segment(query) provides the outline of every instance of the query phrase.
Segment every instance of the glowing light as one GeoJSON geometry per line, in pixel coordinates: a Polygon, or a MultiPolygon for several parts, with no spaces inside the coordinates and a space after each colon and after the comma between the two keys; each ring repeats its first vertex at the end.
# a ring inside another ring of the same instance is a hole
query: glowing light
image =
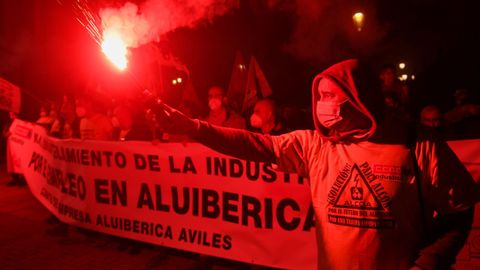
{"type": "Polygon", "coordinates": [[[400,69],[404,69],[406,66],[406,64],[402,62],[403,63],[399,63],[399,67],[400,69]]]}
{"type": "Polygon", "coordinates": [[[107,57],[118,69],[122,70],[126,69],[128,61],[127,60],[127,52],[128,54],[127,46],[118,34],[108,32],[104,34],[104,38],[101,47],[103,52],[107,57]]]}
{"type": "Polygon", "coordinates": [[[182,83],[182,78],[180,77],[176,79],[178,80],[177,81],[178,83],[182,83]]]}
{"type": "Polygon", "coordinates": [[[175,78],[173,81],[172,79],[172,84],[175,85],[177,84],[177,80],[175,78]]]}
{"type": "Polygon", "coordinates": [[[411,75],[411,79],[414,80],[415,80],[415,75],[411,75]]]}
{"type": "Polygon", "coordinates": [[[406,74],[402,74],[401,76],[402,80],[407,80],[408,79],[408,75],[406,74]]]}
{"type": "Polygon", "coordinates": [[[358,32],[362,31],[362,30],[364,23],[364,14],[361,12],[356,12],[353,16],[352,18],[356,27],[358,32]]]}
{"type": "Polygon", "coordinates": [[[246,69],[245,65],[241,64],[239,66],[240,71],[241,70],[246,70],[246,69]]]}

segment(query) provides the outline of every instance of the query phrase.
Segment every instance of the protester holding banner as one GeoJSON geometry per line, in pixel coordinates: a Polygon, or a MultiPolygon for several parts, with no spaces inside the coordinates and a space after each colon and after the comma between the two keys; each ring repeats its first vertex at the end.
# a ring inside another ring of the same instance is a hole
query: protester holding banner
{"type": "Polygon", "coordinates": [[[384,113],[384,102],[374,74],[363,61],[348,60],[334,65],[318,75],[313,82],[313,113],[316,130],[301,130],[277,136],[263,135],[240,130],[221,128],[202,121],[189,119],[178,111],[160,103],[157,109],[159,118],[173,131],[190,134],[193,138],[217,151],[243,159],[275,163],[279,169],[309,177],[312,201],[315,213],[318,253],[318,269],[447,269],[453,264],[470,231],[473,215],[472,208],[479,199],[479,187],[445,143],[411,129],[407,123],[397,122],[393,130],[387,129],[388,115],[384,113]]]}
{"type": "MultiPolygon", "coordinates": [[[[7,155],[6,161],[7,159],[7,172],[11,175],[11,179],[7,184],[7,186],[25,186],[26,182],[22,174],[18,173],[15,169],[15,167],[13,163],[14,161],[12,157],[11,156],[11,151],[8,141],[7,143],[7,147],[6,151],[7,155]]],[[[7,139],[11,134],[9,130],[13,122],[17,117],[16,113],[15,113],[11,111],[9,113],[9,118],[2,128],[2,135],[7,139]]]]}
{"type": "MultiPolygon", "coordinates": [[[[76,116],[74,100],[65,95],[63,101],[60,107],[59,115],[60,116],[56,118],[51,127],[49,133],[50,136],[61,139],[67,139],[80,138],[80,131],[79,129],[80,119],[76,116]]],[[[52,236],[59,236],[68,237],[69,227],[67,223],[61,222],[56,216],[52,214],[49,218],[45,219],[47,223],[53,225],[53,226],[47,229],[46,234],[52,236]]]]}
{"type": "Polygon", "coordinates": [[[113,128],[110,117],[108,117],[101,111],[105,106],[101,101],[95,100],[92,96],[84,95],[77,98],[76,103],[76,113],[79,118],[81,118],[80,123],[80,139],[99,140],[112,140],[112,136],[113,128]]]}
{"type": "Polygon", "coordinates": [[[39,116],[37,120],[36,119],[36,124],[37,124],[43,127],[49,132],[51,128],[56,119],[57,121],[56,113],[51,112],[55,110],[54,109],[52,105],[48,103],[44,104],[40,106],[39,116]]]}
{"type": "Polygon", "coordinates": [[[63,139],[80,138],[80,120],[77,116],[75,110],[75,106],[74,101],[68,98],[69,97],[64,97],[63,103],[60,107],[59,117],[55,120],[50,130],[50,134],[51,136],[63,139]]]}

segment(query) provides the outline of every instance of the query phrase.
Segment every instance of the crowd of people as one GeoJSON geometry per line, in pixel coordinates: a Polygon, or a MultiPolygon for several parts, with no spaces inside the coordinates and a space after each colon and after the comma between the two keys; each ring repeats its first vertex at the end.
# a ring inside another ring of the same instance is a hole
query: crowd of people
{"type": "MultiPolygon", "coordinates": [[[[160,119],[157,110],[145,110],[134,101],[130,100],[106,102],[89,92],[75,97],[66,95],[60,104],[51,103],[42,105],[36,123],[48,130],[50,136],[62,139],[76,138],[86,140],[130,141],[175,142],[195,139],[198,140],[198,135],[185,134],[180,127],[178,131],[165,126],[165,122],[160,119]]],[[[407,84],[399,80],[394,65],[386,65],[375,74],[378,74],[376,81],[380,87],[379,95],[371,99],[380,100],[385,106],[385,112],[392,120],[384,125],[396,126],[400,122],[415,126],[424,126],[428,131],[449,139],[480,138],[480,103],[472,92],[466,89],[457,89],[454,94],[455,105],[446,110],[434,104],[426,104],[419,106],[414,100],[414,90],[407,84]]],[[[198,119],[215,126],[249,131],[259,134],[273,136],[289,133],[293,128],[288,125],[289,121],[284,109],[271,97],[258,99],[248,115],[242,114],[229,106],[225,89],[219,86],[212,86],[208,91],[208,97],[205,101],[209,111],[198,119]]],[[[327,130],[341,122],[341,113],[350,110],[358,110],[364,108],[359,98],[350,108],[345,101],[355,99],[357,94],[354,90],[341,100],[339,107],[333,107],[320,99],[330,93],[316,93],[317,89],[313,89],[314,102],[312,107],[315,127],[319,130],[327,130]]],[[[370,125],[374,116],[364,113],[368,116],[355,119],[357,130],[363,130],[359,138],[370,137],[370,125]]],[[[53,216],[47,221],[56,225],[50,232],[67,236],[68,227],[53,216]]],[[[8,186],[25,185],[25,181],[20,174],[12,173],[12,179],[8,186]]],[[[327,135],[328,140],[341,142],[346,138],[351,138],[352,133],[327,135]]],[[[10,116],[11,121],[5,125],[3,132],[4,137],[9,137],[8,127],[16,116],[12,112],[10,116]]],[[[257,157],[233,153],[235,155],[256,160],[266,153],[257,153],[257,157]]],[[[123,246],[127,245],[137,249],[142,246],[130,241],[126,243],[120,241],[123,246]]],[[[330,80],[320,80],[314,83],[314,88],[323,87],[323,83],[330,80]]],[[[272,142],[284,145],[290,143],[285,137],[281,137],[283,142],[272,142]]],[[[279,162],[274,158],[267,158],[260,161],[279,162]]],[[[332,267],[331,263],[324,253],[327,258],[323,265],[332,267]]],[[[429,263],[417,261],[419,267],[429,263]]],[[[322,77],[329,78],[340,75],[331,75],[327,74],[322,77]]],[[[312,172],[299,171],[310,177],[312,172]]],[[[326,244],[327,240],[323,239],[318,244],[326,244]]],[[[290,168],[290,170],[298,173],[298,168],[290,168]]],[[[159,248],[159,253],[169,252],[159,248]]],[[[332,84],[339,84],[335,77],[332,84]]],[[[314,127],[305,125],[305,130],[314,127]]],[[[317,234],[325,234],[322,230],[317,234]]],[[[274,151],[283,151],[280,148],[274,151]]],[[[382,261],[383,265],[389,264],[382,261]]],[[[200,115],[197,111],[194,115],[200,115]]],[[[205,257],[199,259],[205,261],[205,257]]],[[[324,86],[330,88],[335,86],[324,86]]]]}
{"type": "MultiPolygon", "coordinates": [[[[60,103],[45,103],[40,106],[38,117],[35,123],[45,128],[50,136],[61,139],[101,140],[114,141],[150,141],[155,144],[166,142],[183,142],[192,140],[184,135],[170,134],[163,129],[156,120],[156,114],[151,110],[146,110],[138,104],[139,100],[133,100],[111,101],[105,98],[100,98],[94,94],[86,93],[75,97],[64,95],[60,103]]],[[[240,129],[250,128],[266,134],[279,134],[286,131],[281,121],[280,111],[275,101],[271,99],[262,99],[258,101],[251,116],[249,126],[243,116],[229,107],[225,90],[218,86],[212,86],[208,91],[208,98],[207,102],[208,112],[200,118],[218,126],[240,129]]],[[[171,250],[142,243],[136,241],[104,236],[94,232],[82,229],[76,229],[81,233],[101,244],[108,242],[118,243],[118,250],[125,250],[132,255],[138,254],[144,248],[152,249],[158,251],[158,255],[153,258],[147,265],[153,267],[162,261],[171,250]]],[[[68,237],[71,227],[52,215],[45,221],[51,225],[46,234],[53,236],[68,237]]],[[[198,268],[203,269],[214,263],[215,259],[207,256],[193,254],[198,262],[198,268]]],[[[27,184],[21,174],[11,172],[12,179],[6,186],[23,186],[27,184]]],[[[16,117],[15,113],[10,113],[12,119],[4,125],[4,138],[9,136],[8,128],[16,117]]]]}
{"type": "MultiPolygon", "coordinates": [[[[107,140],[176,141],[187,138],[170,138],[168,133],[157,123],[154,113],[144,110],[137,100],[110,101],[104,97],[99,99],[93,91],[76,97],[65,95],[60,103],[53,102],[43,103],[40,107],[36,123],[46,128],[51,136],[63,139],[75,138],[93,140],[107,140]]],[[[432,128],[444,134],[447,139],[456,139],[480,137],[479,125],[480,113],[480,102],[477,95],[471,90],[462,88],[456,89],[452,96],[454,103],[450,108],[441,108],[436,104],[419,104],[415,97],[416,89],[412,89],[407,82],[400,81],[394,65],[389,64],[383,66],[378,72],[378,78],[385,104],[391,113],[407,121],[432,128]]],[[[297,120],[290,117],[291,108],[281,106],[271,97],[258,99],[255,105],[246,113],[237,111],[231,107],[225,89],[220,86],[213,86],[208,89],[208,97],[204,104],[208,107],[207,113],[193,112],[191,108],[184,108],[180,110],[187,114],[218,126],[240,129],[244,129],[265,134],[278,135],[296,129],[306,129],[313,128],[312,124],[299,127],[292,122],[297,120]]],[[[3,127],[3,135],[7,138],[9,125],[17,115],[10,113],[9,119],[3,127]]]]}

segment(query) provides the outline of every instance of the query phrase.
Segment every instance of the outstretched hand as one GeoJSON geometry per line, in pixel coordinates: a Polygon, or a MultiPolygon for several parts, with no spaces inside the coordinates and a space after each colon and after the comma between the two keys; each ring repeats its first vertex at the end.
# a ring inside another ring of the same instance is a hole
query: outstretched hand
{"type": "Polygon", "coordinates": [[[197,121],[194,120],[188,117],[181,112],[171,107],[159,100],[156,103],[154,110],[157,117],[157,120],[160,125],[161,129],[162,129],[169,133],[176,134],[190,134],[196,130],[198,125],[197,121]]]}

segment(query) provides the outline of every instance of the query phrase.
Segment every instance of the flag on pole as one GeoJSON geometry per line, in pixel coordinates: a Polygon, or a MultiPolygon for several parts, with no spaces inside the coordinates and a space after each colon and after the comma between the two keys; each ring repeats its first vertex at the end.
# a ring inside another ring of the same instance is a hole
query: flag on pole
{"type": "Polygon", "coordinates": [[[1,109],[18,113],[20,112],[21,96],[20,88],[19,87],[0,77],[0,109],[1,109]]]}
{"type": "Polygon", "coordinates": [[[258,99],[266,98],[272,95],[272,90],[266,78],[255,57],[251,56],[246,83],[245,93],[243,101],[242,109],[242,113],[246,112],[249,109],[254,106],[258,99]]]}
{"type": "Polygon", "coordinates": [[[247,80],[247,65],[245,60],[240,51],[237,50],[231,76],[227,93],[227,98],[229,106],[233,108],[236,112],[241,112],[245,95],[245,91],[247,80]]]}

